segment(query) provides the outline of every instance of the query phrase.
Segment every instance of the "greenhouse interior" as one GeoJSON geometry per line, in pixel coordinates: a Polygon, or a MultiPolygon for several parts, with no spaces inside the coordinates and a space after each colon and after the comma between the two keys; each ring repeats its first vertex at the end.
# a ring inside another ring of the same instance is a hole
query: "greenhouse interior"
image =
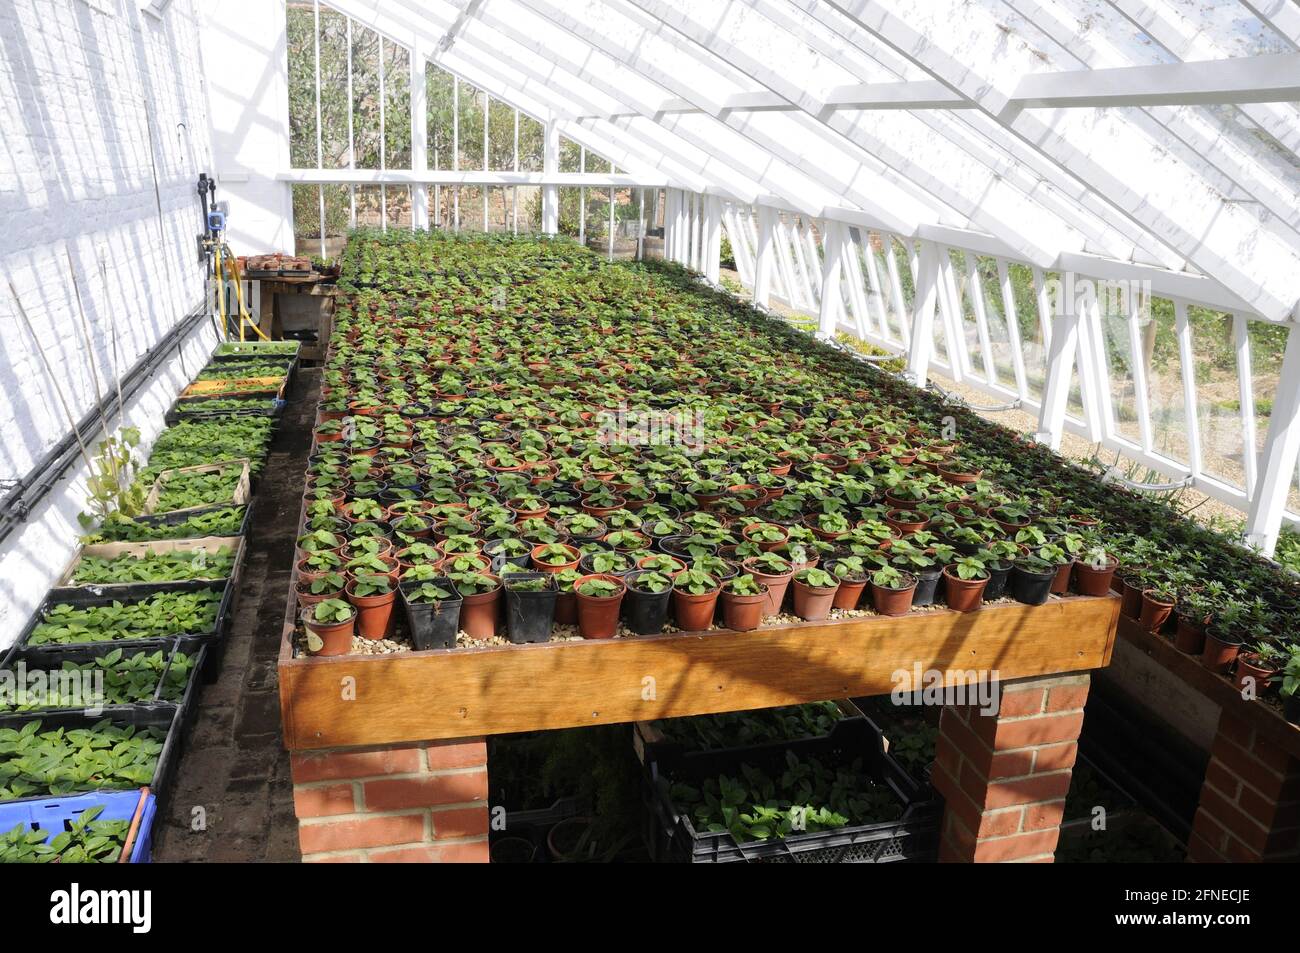
{"type": "Polygon", "coordinates": [[[863,863],[1250,864],[1300,860],[1300,32],[1297,0],[5,0],[0,5],[0,322],[0,862],[37,864],[294,863],[863,863]]]}

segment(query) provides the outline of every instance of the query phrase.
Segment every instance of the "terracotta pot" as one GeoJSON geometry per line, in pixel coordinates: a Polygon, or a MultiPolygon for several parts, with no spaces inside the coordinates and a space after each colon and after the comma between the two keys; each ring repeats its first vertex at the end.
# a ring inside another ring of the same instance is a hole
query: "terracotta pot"
{"type": "Polygon", "coordinates": [[[550,573],[559,573],[567,569],[577,569],[581,555],[575,547],[565,545],[574,558],[570,562],[554,565],[539,562],[537,557],[539,552],[544,549],[546,544],[541,544],[533,548],[530,557],[530,562],[535,570],[550,573]]]}
{"type": "Polygon", "coordinates": [[[620,608],[626,589],[625,581],[621,577],[604,574],[590,574],[581,577],[575,581],[573,594],[576,600],[577,620],[580,635],[587,639],[611,639],[617,632],[620,608]],[[585,582],[595,578],[616,584],[619,588],[617,594],[601,597],[584,595],[576,590],[585,582]]]}
{"type": "Polygon", "coordinates": [[[839,587],[813,588],[796,579],[791,581],[793,585],[794,614],[807,621],[820,621],[826,619],[833,605],[836,592],[839,587]]]}
{"type": "Polygon", "coordinates": [[[1121,614],[1132,619],[1138,619],[1140,614],[1142,600],[1140,587],[1131,585],[1128,580],[1119,579],[1121,599],[1121,614]]]}
{"type": "Polygon", "coordinates": [[[1256,697],[1262,696],[1270,685],[1270,679],[1277,675],[1277,669],[1267,668],[1257,664],[1258,658],[1254,653],[1241,653],[1237,654],[1234,682],[1239,692],[1245,693],[1249,685],[1256,697]]]}
{"type": "Polygon", "coordinates": [[[766,586],[763,591],[755,595],[740,595],[724,591],[720,596],[725,627],[735,631],[748,631],[758,628],[762,621],[767,600],[766,586]]]}
{"type": "Polygon", "coordinates": [[[1202,664],[1208,669],[1216,673],[1225,674],[1230,670],[1239,653],[1242,643],[1225,641],[1212,627],[1206,630],[1205,645],[1201,658],[1202,664]]]}
{"type": "Polygon", "coordinates": [[[877,613],[887,616],[904,616],[910,611],[917,584],[916,578],[909,575],[911,582],[905,589],[890,589],[878,586],[872,583],[870,588],[873,605],[877,613]]]}
{"type": "Polygon", "coordinates": [[[885,516],[886,524],[896,529],[903,535],[922,531],[929,523],[929,519],[913,520],[904,520],[899,518],[900,514],[907,511],[899,509],[894,509],[887,512],[885,516]]]}
{"type": "Polygon", "coordinates": [[[1204,627],[1184,618],[1178,615],[1174,639],[1174,645],[1179,651],[1189,655],[1199,655],[1203,652],[1205,645],[1205,631],[1204,627]]]}
{"type": "Polygon", "coordinates": [[[1076,589],[1080,595],[1099,597],[1109,595],[1112,579],[1119,562],[1114,556],[1108,556],[1108,561],[1102,568],[1096,568],[1082,559],[1075,563],[1075,577],[1076,589]]]}
{"type": "Polygon", "coordinates": [[[1174,602],[1163,602],[1154,598],[1154,590],[1146,590],[1141,593],[1141,608],[1139,616],[1139,625],[1147,632],[1158,632],[1168,619],[1173,609],[1174,602]]]}
{"type": "Polygon", "coordinates": [[[784,574],[776,575],[763,573],[749,566],[750,560],[745,560],[742,564],[742,568],[758,582],[767,587],[765,603],[763,613],[765,618],[779,614],[793,574],[793,570],[784,574]]]}
{"type": "Polygon", "coordinates": [[[673,588],[673,612],[676,624],[679,629],[690,632],[706,631],[711,627],[717,606],[719,594],[718,590],[703,594],[694,594],[673,588]]]}
{"type": "Polygon", "coordinates": [[[321,647],[313,651],[309,643],[308,652],[314,656],[334,656],[350,654],[355,627],[356,614],[344,622],[325,624],[304,619],[304,625],[309,632],[321,640],[321,647]]]}
{"type": "Polygon", "coordinates": [[[368,640],[379,640],[387,638],[392,634],[395,617],[393,611],[398,590],[394,589],[387,593],[370,596],[359,596],[354,593],[356,582],[349,582],[345,590],[348,600],[356,609],[356,624],[357,634],[368,640]]]}
{"type": "Polygon", "coordinates": [[[1070,562],[1060,565],[1057,569],[1050,588],[1050,592],[1055,595],[1063,595],[1068,593],[1070,586],[1070,582],[1075,563],[1073,559],[1070,562]]]}
{"type": "Polygon", "coordinates": [[[501,600],[501,587],[499,577],[491,576],[497,583],[496,587],[489,592],[463,596],[460,620],[460,627],[469,637],[482,640],[494,637],[498,632],[501,600]]]}
{"type": "Polygon", "coordinates": [[[979,609],[982,603],[984,590],[988,582],[988,576],[967,580],[962,579],[955,573],[951,572],[949,567],[945,567],[942,572],[945,584],[945,600],[949,608],[961,612],[970,612],[979,609]]]}
{"type": "Polygon", "coordinates": [[[857,610],[863,592],[867,585],[867,578],[856,581],[841,578],[839,587],[835,592],[833,603],[833,608],[848,610],[857,610]]]}
{"type": "Polygon", "coordinates": [[[784,544],[788,539],[788,530],[785,538],[781,540],[767,542],[750,540],[749,531],[749,527],[742,531],[742,537],[747,541],[755,542],[761,550],[765,552],[770,551],[784,544]]]}

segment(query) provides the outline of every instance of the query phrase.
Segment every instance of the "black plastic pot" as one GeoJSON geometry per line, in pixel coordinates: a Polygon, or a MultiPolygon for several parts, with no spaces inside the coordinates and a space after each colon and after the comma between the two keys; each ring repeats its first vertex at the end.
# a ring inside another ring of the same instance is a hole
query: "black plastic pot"
{"type": "Polygon", "coordinates": [[[1006,592],[1008,585],[1011,568],[1009,564],[999,568],[992,565],[987,567],[990,576],[984,592],[984,600],[988,602],[1001,598],[1006,592]]]}
{"type": "MultiPolygon", "coordinates": [[[[422,583],[417,581],[399,583],[411,638],[417,650],[447,649],[456,647],[462,598],[458,594],[453,598],[437,603],[412,603],[406,597],[407,592],[419,587],[422,583]]],[[[448,577],[437,577],[429,581],[434,585],[451,592],[458,592],[448,577]]]]}
{"type": "Polygon", "coordinates": [[[507,564],[513,564],[524,569],[529,565],[531,550],[525,552],[517,556],[505,556],[499,552],[502,545],[502,540],[494,540],[483,547],[483,553],[491,558],[491,572],[499,575],[503,566],[507,564]]]}
{"type": "MultiPolygon", "coordinates": [[[[694,557],[686,551],[685,541],[691,537],[683,535],[660,537],[655,541],[659,551],[684,559],[689,563],[694,557]]],[[[717,551],[717,544],[709,544],[709,554],[713,556],[717,551]]]]}
{"type": "Polygon", "coordinates": [[[626,624],[630,630],[640,635],[660,634],[667,621],[672,590],[670,586],[661,593],[654,593],[637,590],[633,586],[636,579],[653,571],[651,570],[638,570],[626,576],[628,585],[622,604],[626,624]]]}
{"type": "Polygon", "coordinates": [[[1029,605],[1040,605],[1045,603],[1049,596],[1052,583],[1058,571],[1054,568],[1041,572],[1035,572],[1013,564],[1009,580],[1010,595],[1017,601],[1029,605]]]}
{"type": "Polygon", "coordinates": [[[912,603],[913,606],[922,606],[934,604],[938,597],[938,589],[942,576],[942,568],[934,567],[924,571],[917,571],[913,573],[917,579],[917,584],[912,603]]]}
{"type": "Polygon", "coordinates": [[[508,573],[503,580],[505,595],[508,640],[515,644],[534,643],[549,641],[554,620],[555,605],[558,594],[555,586],[553,573],[508,573]],[[543,591],[517,591],[510,585],[516,581],[542,579],[548,584],[543,591]]]}

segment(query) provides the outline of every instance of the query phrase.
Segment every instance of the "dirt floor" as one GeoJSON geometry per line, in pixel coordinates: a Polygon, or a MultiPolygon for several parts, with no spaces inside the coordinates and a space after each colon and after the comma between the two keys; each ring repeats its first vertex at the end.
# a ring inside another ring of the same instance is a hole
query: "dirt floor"
{"type": "Polygon", "coordinates": [[[319,370],[300,370],[258,486],[236,613],[216,682],[203,686],[166,815],[155,830],[154,859],[159,862],[295,862],[300,859],[288,754],[282,746],[276,663],[308,453],[319,385],[319,370]]]}

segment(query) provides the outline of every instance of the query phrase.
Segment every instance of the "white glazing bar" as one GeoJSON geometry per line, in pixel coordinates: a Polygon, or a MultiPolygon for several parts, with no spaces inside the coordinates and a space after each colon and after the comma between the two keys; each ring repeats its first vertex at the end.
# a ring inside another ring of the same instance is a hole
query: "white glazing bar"
{"type": "Polygon", "coordinates": [[[704,196],[705,210],[704,222],[705,228],[703,271],[706,278],[715,284],[719,281],[722,231],[722,200],[714,195],[704,196]]]}
{"type": "Polygon", "coordinates": [[[1273,555],[1280,529],[1293,473],[1300,453],[1300,334],[1290,329],[1263,451],[1262,464],[1255,491],[1251,496],[1246,525],[1246,541],[1267,555],[1273,555]]]}
{"type": "MultiPolygon", "coordinates": [[[[512,167],[515,172],[519,172],[519,148],[520,114],[516,107],[513,111],[513,140],[512,167]]],[[[519,197],[518,186],[513,186],[512,191],[512,231],[514,235],[518,235],[519,215],[519,197]]]]}
{"type": "Polygon", "coordinates": [[[777,267],[775,250],[776,240],[776,211],[767,206],[761,205],[757,209],[757,225],[755,271],[753,286],[753,302],[763,308],[769,305],[773,274],[777,267]]]}
{"type": "MultiPolygon", "coordinates": [[[[411,106],[411,168],[419,174],[428,170],[427,88],[424,57],[417,45],[413,44],[408,59],[411,106]]],[[[423,230],[428,228],[428,191],[425,183],[415,183],[410,190],[411,212],[411,230],[423,230]]]]}
{"type": "Polygon", "coordinates": [[[788,226],[782,215],[778,218],[777,231],[778,238],[776,246],[779,270],[782,284],[786,292],[785,301],[792,308],[803,308],[805,299],[795,272],[795,264],[792,254],[788,226]]]}
{"type": "Polygon", "coordinates": [[[1063,303],[1068,314],[1078,312],[1077,351],[1078,377],[1081,397],[1089,438],[1095,442],[1115,435],[1108,401],[1103,400],[1103,393],[1108,397],[1109,377],[1104,366],[1104,357],[1099,361],[1100,351],[1095,342],[1099,327],[1099,305],[1094,297],[1089,301],[1076,302],[1067,300],[1063,303]]]}
{"type": "Polygon", "coordinates": [[[818,328],[818,336],[824,339],[834,337],[837,328],[840,297],[839,286],[842,268],[842,254],[844,225],[836,223],[823,231],[824,246],[822,259],[820,306],[818,328]]]}
{"type": "Polygon", "coordinates": [[[814,235],[813,222],[805,216],[803,223],[802,236],[805,244],[808,264],[808,272],[811,278],[810,286],[815,299],[819,303],[823,285],[815,279],[819,272],[818,243],[814,235]]]}
{"type": "Polygon", "coordinates": [[[612,262],[614,257],[614,239],[615,217],[614,209],[615,191],[612,185],[609,190],[608,232],[608,260],[612,262]]]}
{"type": "MultiPolygon", "coordinates": [[[[490,169],[489,151],[490,147],[489,140],[490,118],[490,97],[485,90],[482,94],[483,136],[483,167],[482,171],[486,172],[490,169]]],[[[485,233],[489,231],[490,218],[489,213],[489,199],[490,189],[486,186],[481,186],[482,228],[485,233]]]]}
{"type": "MultiPolygon", "coordinates": [[[[379,46],[379,134],[380,170],[387,170],[386,155],[386,64],[384,52],[386,41],[381,34],[379,46]]],[[[381,183],[380,187],[381,209],[381,229],[386,232],[387,226],[387,186],[381,183]]]]}
{"type": "Polygon", "coordinates": [[[738,276],[742,284],[753,287],[754,277],[747,236],[739,220],[740,211],[729,203],[724,212],[724,222],[738,276]]]}
{"type": "Polygon", "coordinates": [[[870,292],[869,299],[870,311],[874,313],[880,336],[887,341],[891,339],[891,331],[889,323],[887,297],[871,242],[872,233],[865,230],[859,230],[863,239],[860,248],[870,292]]]}
{"type": "MultiPolygon", "coordinates": [[[[346,81],[347,97],[348,154],[349,158],[348,166],[349,170],[355,170],[354,111],[353,76],[353,36],[352,32],[353,22],[350,17],[345,19],[346,27],[347,55],[346,60],[347,77],[346,81]]],[[[349,184],[349,228],[356,228],[356,205],[355,186],[349,184]]]]}
{"type": "Polygon", "coordinates": [[[978,338],[980,343],[982,360],[985,379],[992,384],[999,383],[993,352],[985,304],[983,285],[979,275],[976,258],[968,250],[964,255],[966,270],[966,289],[976,320],[978,338]]]}
{"type": "MultiPolygon", "coordinates": [[[[579,191],[579,243],[585,246],[586,242],[586,221],[587,217],[586,194],[586,188],[582,187],[579,191]]],[[[580,146],[579,153],[580,163],[580,167],[579,171],[585,173],[586,157],[586,148],[580,146]]]]}
{"type": "MultiPolygon", "coordinates": [[[[867,234],[863,229],[846,230],[842,253],[845,280],[848,286],[849,305],[856,336],[865,341],[871,334],[870,323],[870,307],[864,289],[864,276],[859,256],[862,245],[860,241],[854,240],[853,235],[855,231],[861,240],[867,234]]],[[[888,341],[887,330],[881,336],[888,341]]]]}
{"type": "MultiPolygon", "coordinates": [[[[882,241],[887,252],[885,259],[889,278],[890,292],[894,313],[897,317],[901,338],[905,345],[910,339],[910,319],[903,287],[892,235],[882,233],[882,241]]],[[[915,283],[914,271],[909,274],[915,283]]]]}
{"type": "Polygon", "coordinates": [[[1234,346],[1236,357],[1243,450],[1242,455],[1245,480],[1244,487],[1249,497],[1255,491],[1257,476],[1257,443],[1255,399],[1253,385],[1253,364],[1247,317],[1241,314],[1232,314],[1234,346]]]}
{"type": "Polygon", "coordinates": [[[638,191],[638,227],[636,239],[635,257],[638,262],[644,259],[644,240],[646,228],[645,217],[645,189],[641,187],[638,191]]]}
{"type": "Polygon", "coordinates": [[[1175,299],[1175,333],[1177,337],[1181,380],[1183,392],[1186,437],[1189,451],[1188,467],[1193,480],[1200,480],[1203,466],[1199,422],[1198,400],[1195,379],[1196,364],[1194,354],[1191,328],[1188,319],[1187,302],[1175,299]]]}
{"type": "MultiPolygon", "coordinates": [[[[320,0],[314,0],[313,6],[314,24],[314,61],[317,169],[323,169],[323,149],[320,56],[320,0]]],[[[326,222],[324,192],[324,186],[320,185],[318,189],[319,235],[320,253],[322,258],[326,257],[326,222]]]]}
{"type": "Polygon", "coordinates": [[[1053,328],[1053,306],[1047,286],[1043,269],[1032,265],[1031,270],[1040,327],[1045,348],[1050,352],[1053,328]]]}
{"type": "Polygon", "coordinates": [[[939,248],[932,242],[921,242],[915,281],[915,291],[908,356],[908,376],[917,387],[926,387],[930,360],[933,352],[934,330],[933,326],[939,297],[939,248]]]}
{"type": "Polygon", "coordinates": [[[1003,305],[1003,312],[1006,321],[1009,344],[1011,348],[1017,395],[1022,401],[1028,398],[1027,375],[1013,285],[1010,275],[1008,263],[1000,257],[997,261],[999,282],[1003,305]]]}
{"type": "Polygon", "coordinates": [[[1039,425],[1036,439],[1053,450],[1058,450],[1063,433],[1071,383],[1072,369],[1078,347],[1080,316],[1075,309],[1070,308],[1053,320],[1054,329],[1046,362],[1044,392],[1040,406],[1039,425]]]}
{"type": "MultiPolygon", "coordinates": [[[[460,112],[459,108],[461,80],[452,74],[451,79],[453,94],[452,98],[453,112],[453,134],[452,171],[459,171],[460,112]]],[[[453,231],[458,233],[460,228],[460,211],[459,207],[460,187],[454,187],[452,191],[453,209],[453,231]]]]}
{"type": "MultiPolygon", "coordinates": [[[[549,175],[558,174],[559,168],[560,135],[554,121],[547,120],[544,129],[544,145],[543,162],[544,172],[549,175]]],[[[558,230],[559,191],[556,185],[542,185],[543,216],[542,225],[543,232],[548,235],[555,235],[558,230]]]]}
{"type": "Polygon", "coordinates": [[[963,383],[971,368],[970,357],[961,317],[961,299],[956,287],[954,270],[951,258],[951,250],[946,246],[939,246],[939,308],[945,340],[949,368],[954,382],[963,383]]]}
{"type": "Polygon", "coordinates": [[[1151,321],[1149,306],[1144,307],[1144,298],[1135,292],[1133,288],[1125,286],[1124,292],[1126,312],[1126,318],[1131,368],[1135,392],[1135,403],[1139,421],[1139,437],[1144,451],[1151,452],[1153,448],[1153,441],[1147,370],[1141,327],[1144,318],[1151,321]]]}
{"type": "Polygon", "coordinates": [[[814,276],[813,263],[806,254],[803,239],[803,224],[797,217],[789,225],[789,234],[795,268],[795,274],[803,300],[803,306],[810,310],[817,309],[817,293],[814,289],[814,283],[820,288],[820,283],[814,276]]]}

